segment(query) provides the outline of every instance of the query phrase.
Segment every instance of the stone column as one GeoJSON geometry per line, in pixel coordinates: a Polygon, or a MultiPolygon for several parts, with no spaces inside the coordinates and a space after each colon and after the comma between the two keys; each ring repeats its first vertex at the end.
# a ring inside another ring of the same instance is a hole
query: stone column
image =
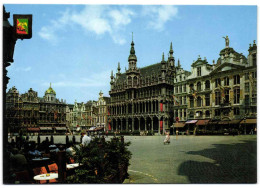
{"type": "Polygon", "coordinates": [[[132,133],[134,130],[134,118],[132,118],[132,133]]]}
{"type": "Polygon", "coordinates": [[[153,131],[153,117],[151,120],[151,131],[153,131]]]}
{"type": "Polygon", "coordinates": [[[160,135],[160,118],[158,118],[158,135],[160,135]]]}
{"type": "Polygon", "coordinates": [[[146,104],[146,100],[144,104],[145,106],[145,114],[147,111],[146,104]]]}
{"type": "Polygon", "coordinates": [[[147,131],[147,119],[145,117],[145,131],[147,131]]]}

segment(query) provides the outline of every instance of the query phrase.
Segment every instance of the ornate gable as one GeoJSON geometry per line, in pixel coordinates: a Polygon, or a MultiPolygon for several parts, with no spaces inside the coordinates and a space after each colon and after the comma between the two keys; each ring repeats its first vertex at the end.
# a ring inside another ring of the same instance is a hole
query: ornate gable
{"type": "Polygon", "coordinates": [[[231,70],[233,71],[238,70],[244,69],[246,67],[243,65],[236,64],[230,63],[225,63],[220,65],[210,73],[210,75],[215,74],[222,72],[228,71],[231,70]]]}

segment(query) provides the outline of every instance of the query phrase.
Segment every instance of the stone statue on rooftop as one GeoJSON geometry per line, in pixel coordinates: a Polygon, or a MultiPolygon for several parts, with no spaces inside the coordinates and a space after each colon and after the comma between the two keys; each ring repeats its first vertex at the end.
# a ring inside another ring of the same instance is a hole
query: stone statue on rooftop
{"type": "Polygon", "coordinates": [[[226,37],[222,37],[225,39],[225,44],[227,49],[229,46],[229,39],[227,35],[226,37]]]}

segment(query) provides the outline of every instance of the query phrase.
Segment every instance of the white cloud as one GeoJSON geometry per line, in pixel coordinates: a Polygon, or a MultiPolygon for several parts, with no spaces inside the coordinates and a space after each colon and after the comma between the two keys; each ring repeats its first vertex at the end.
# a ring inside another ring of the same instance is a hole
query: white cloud
{"type": "Polygon", "coordinates": [[[131,19],[134,14],[134,12],[129,9],[125,8],[112,8],[108,6],[91,5],[85,6],[83,10],[79,12],[73,12],[67,9],[61,16],[58,20],[52,20],[50,25],[42,27],[39,34],[42,38],[50,41],[53,43],[57,42],[57,36],[56,32],[59,30],[65,29],[68,25],[75,24],[80,26],[86,33],[91,32],[97,35],[97,36],[101,36],[108,33],[115,43],[120,44],[124,44],[125,40],[123,36],[118,36],[118,31],[122,29],[127,25],[131,23],[131,19]]]}
{"type": "Polygon", "coordinates": [[[178,15],[178,8],[174,6],[170,5],[163,5],[161,6],[143,6],[143,16],[147,16],[151,19],[148,23],[148,25],[149,27],[154,29],[160,31],[164,30],[164,26],[166,23],[167,22],[171,20],[178,15]]]}

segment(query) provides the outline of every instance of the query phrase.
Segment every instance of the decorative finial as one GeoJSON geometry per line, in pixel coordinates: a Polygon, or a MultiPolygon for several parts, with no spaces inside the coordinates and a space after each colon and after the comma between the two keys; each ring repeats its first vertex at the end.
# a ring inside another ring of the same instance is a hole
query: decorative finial
{"type": "Polygon", "coordinates": [[[133,40],[133,31],[132,33],[132,42],[133,40]]]}
{"type": "Polygon", "coordinates": [[[255,40],[253,40],[253,44],[255,44],[255,40]]]}
{"type": "Polygon", "coordinates": [[[162,57],[162,61],[164,61],[164,53],[163,51],[162,57]]]}
{"type": "Polygon", "coordinates": [[[50,88],[51,86],[51,81],[50,83],[50,88]]]}
{"type": "Polygon", "coordinates": [[[213,60],[213,66],[215,64],[215,60],[213,60]]]}

